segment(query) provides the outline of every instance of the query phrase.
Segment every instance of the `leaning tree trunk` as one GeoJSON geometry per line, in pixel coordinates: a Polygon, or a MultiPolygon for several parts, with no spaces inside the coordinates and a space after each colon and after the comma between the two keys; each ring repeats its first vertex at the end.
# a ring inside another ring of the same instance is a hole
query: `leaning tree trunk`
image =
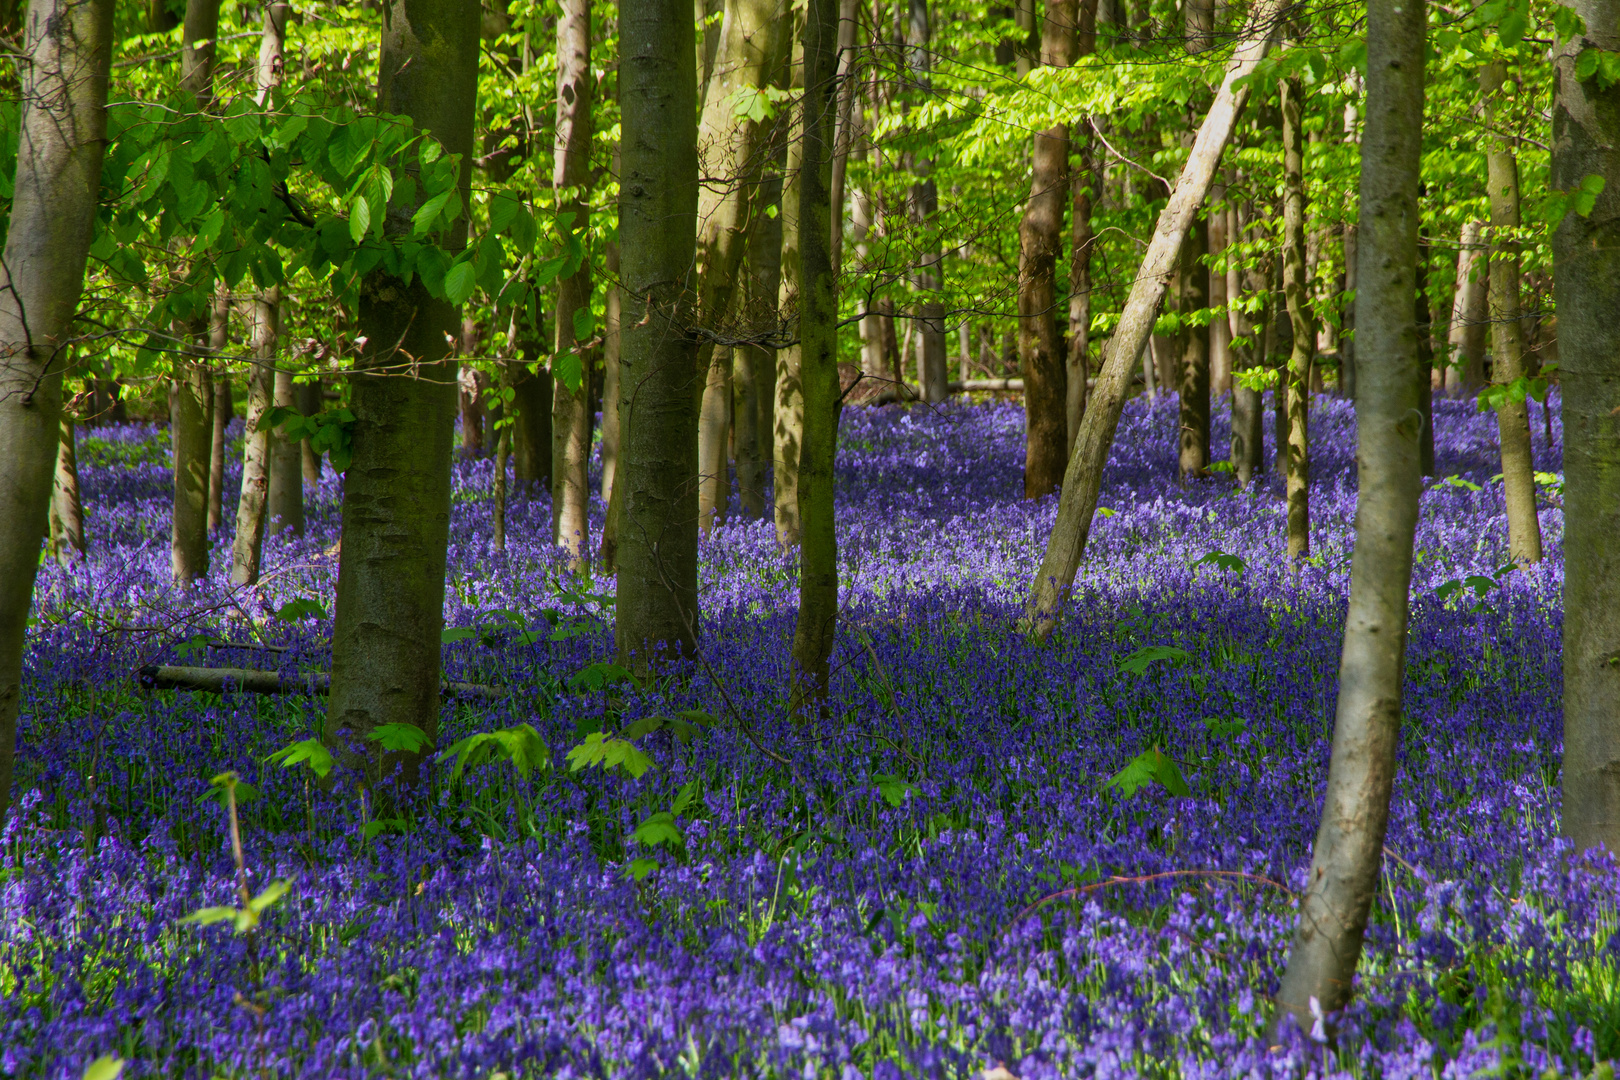
{"type": "Polygon", "coordinates": [[[1585,39],[1572,39],[1557,55],[1551,187],[1562,192],[1577,189],[1590,174],[1607,180],[1587,217],[1569,211],[1552,235],[1564,425],[1563,832],[1581,850],[1601,846],[1620,855],[1620,662],[1620,528],[1620,322],[1614,315],[1620,308],[1620,85],[1576,78],[1575,62],[1584,47],[1620,52],[1620,11],[1604,0],[1574,0],[1568,5],[1586,21],[1585,39]]]}
{"type": "MultiPolygon", "coordinates": [[[[799,464],[804,422],[801,374],[801,343],[795,334],[794,342],[776,350],[773,438],[774,518],[778,542],[784,549],[798,544],[802,535],[799,502],[799,464]]],[[[795,312],[800,303],[800,178],[803,149],[800,116],[791,124],[781,210],[782,242],[778,265],[779,281],[778,311],[795,312]]],[[[790,91],[803,91],[802,42],[795,41],[792,50],[790,91]]]]}
{"type": "Polygon", "coordinates": [[[276,346],[279,290],[273,287],[261,292],[253,302],[250,329],[250,346],[253,359],[249,377],[244,436],[244,464],[233,539],[231,581],[234,586],[254,585],[260,578],[263,543],[268,512],[268,499],[272,460],[272,432],[261,428],[265,415],[273,405],[274,375],[273,366],[276,346]]]}
{"type": "Polygon", "coordinates": [[[1456,286],[1449,332],[1449,343],[1453,355],[1448,358],[1446,384],[1448,395],[1459,396],[1477,393],[1484,383],[1484,358],[1489,315],[1487,262],[1481,221],[1469,221],[1463,225],[1460,235],[1456,286]]]}
{"type": "Polygon", "coordinates": [[[1421,487],[1418,456],[1417,331],[1413,304],[1418,238],[1426,5],[1405,0],[1368,0],[1367,114],[1362,143],[1360,193],[1361,250],[1356,319],[1358,335],[1358,496],[1350,597],[1344,634],[1332,751],[1322,815],[1289,959],[1277,996],[1278,1005],[1308,1030],[1315,1010],[1332,1015],[1349,1001],[1382,858],[1402,709],[1404,659],[1414,538],[1421,487]]]}
{"type": "Polygon", "coordinates": [[[1314,355],[1316,329],[1307,291],[1305,256],[1305,192],[1303,172],[1302,80],[1294,76],[1280,81],[1284,167],[1284,214],[1283,279],[1286,309],[1291,331],[1292,344],[1279,394],[1284,394],[1287,419],[1286,478],[1287,550],[1291,564],[1310,555],[1309,532],[1308,404],[1310,369],[1314,355]]]}
{"type": "MultiPolygon", "coordinates": [[[[1491,245],[1488,294],[1492,344],[1492,382],[1503,388],[1526,376],[1519,293],[1520,247],[1516,234],[1521,222],[1517,158],[1505,138],[1487,134],[1487,164],[1491,227],[1491,245]]],[[[1505,397],[1497,408],[1500,450],[1511,559],[1522,566],[1540,562],[1542,552],[1527,401],[1524,395],[1505,397]]],[[[1479,76],[1488,127],[1505,79],[1505,66],[1500,60],[1487,63],[1479,76]]]]}
{"type": "Polygon", "coordinates": [[[696,49],[691,11],[683,0],[624,0],[619,9],[621,140],[620,226],[623,321],[621,332],[621,415],[623,429],[616,489],[623,488],[617,554],[616,647],[621,664],[643,670],[658,657],[695,653],[699,614],[697,604],[696,369],[690,293],[696,253],[698,162],[696,147],[696,72],[685,60],[696,49]]]}
{"type": "MultiPolygon", "coordinates": [[[[435,739],[438,725],[444,593],[451,489],[456,366],[447,343],[460,327],[456,307],[431,297],[419,277],[409,283],[378,269],[360,283],[359,327],[367,342],[350,375],[350,408],[354,415],[351,463],[344,480],[330,699],[322,738],[350,764],[376,779],[401,756],[386,754],[367,737],[382,725],[413,725],[435,739]],[[396,372],[395,349],[413,358],[413,374],[403,378],[396,372]]],[[[480,27],[478,7],[458,0],[387,0],[379,65],[378,112],[407,116],[462,161],[460,189],[464,205],[469,193],[480,27]]],[[[436,241],[451,252],[464,245],[468,226],[462,216],[436,241]]],[[[409,229],[412,206],[390,215],[388,228],[409,229]]],[[[415,781],[420,757],[403,754],[406,780],[415,781]]]]}
{"type": "Polygon", "coordinates": [[[18,67],[21,84],[17,153],[10,218],[0,270],[0,822],[9,810],[25,635],[58,454],[62,366],[82,288],[85,263],[94,232],[106,126],[106,100],[111,51],[112,0],[33,0],[28,7],[21,52],[30,62],[18,67]]]}
{"type": "Polygon", "coordinates": [[[1250,92],[1247,79],[1265,53],[1286,0],[1259,0],[1170,199],[1161,215],[1109,346],[1105,363],[1090,401],[1064,479],[1056,522],[1025,610],[1034,634],[1044,639],[1054,627],[1065,595],[1074,581],[1096,506],[1104,463],[1118,425],[1132,370],[1151,334],[1155,317],[1177,263],[1184,238],[1202,203],[1238,115],[1250,92]]]}
{"type": "Polygon", "coordinates": [[[60,564],[66,566],[83,557],[86,550],[83,522],[83,513],[76,462],[75,419],[65,407],[61,414],[59,442],[49,516],[49,553],[60,564]]]}
{"type": "MultiPolygon", "coordinates": [[[[1026,416],[1025,498],[1043,498],[1061,485],[1068,444],[1068,414],[1065,359],[1056,321],[1056,268],[1068,195],[1069,132],[1067,124],[1059,124],[1034,134],[1031,188],[1020,225],[1018,297],[1020,354],[1026,416]]],[[[1051,67],[1069,67],[1074,60],[1078,6],[1076,0],[1046,0],[1041,35],[1041,61],[1051,67]]]]}
{"type": "MultiPolygon", "coordinates": [[[[594,414],[591,407],[592,357],[590,348],[576,331],[575,319],[583,311],[588,320],[592,288],[589,260],[585,258],[575,273],[558,280],[554,346],[552,358],[553,388],[552,522],[554,543],[568,551],[572,569],[583,567],[589,554],[589,461],[594,414]]],[[[572,228],[583,242],[588,227],[589,154],[592,130],[590,52],[591,0],[563,0],[557,27],[557,90],[553,188],[568,193],[564,211],[574,214],[572,228]]]]}
{"type": "Polygon", "coordinates": [[[800,555],[799,608],[792,647],[795,709],[826,698],[838,605],[837,546],[834,525],[834,460],[837,440],[840,382],[837,364],[837,276],[832,262],[831,235],[834,220],[830,186],[835,130],[837,0],[808,0],[803,42],[802,156],[799,173],[800,275],[799,330],[804,409],[804,434],[799,463],[799,500],[802,528],[800,555]]]}
{"type": "MultiPolygon", "coordinates": [[[[1207,475],[1210,455],[1210,373],[1208,328],[1184,324],[1178,388],[1178,460],[1180,477],[1184,480],[1207,475]]],[[[1210,273],[1206,263],[1207,223],[1201,219],[1193,223],[1187,234],[1182,253],[1182,287],[1181,304],[1184,315],[1204,309],[1209,305],[1210,273]]]]}
{"type": "MultiPolygon", "coordinates": [[[[304,531],[303,467],[300,440],[288,438],[278,428],[271,435],[271,470],[268,493],[268,508],[271,535],[301,536],[304,531]]],[[[290,370],[277,367],[273,375],[273,405],[278,408],[297,408],[293,375],[290,370]]]]}
{"type": "MultiPolygon", "coordinates": [[[[773,125],[748,118],[737,109],[738,93],[763,91],[779,64],[778,50],[785,41],[781,29],[787,14],[780,0],[727,0],[719,33],[719,41],[699,128],[699,151],[703,175],[710,179],[699,192],[699,290],[697,316],[706,331],[723,334],[729,324],[741,266],[751,232],[759,228],[763,210],[753,197],[773,125]]],[[[727,466],[733,351],[706,339],[698,344],[697,362],[705,377],[699,419],[699,529],[705,537],[724,514],[730,486],[727,466]]]]}

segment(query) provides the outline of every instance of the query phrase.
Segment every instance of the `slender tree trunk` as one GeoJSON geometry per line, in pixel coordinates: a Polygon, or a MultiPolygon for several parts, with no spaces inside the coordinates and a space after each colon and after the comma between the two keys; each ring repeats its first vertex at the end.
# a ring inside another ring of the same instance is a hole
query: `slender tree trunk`
{"type": "Polygon", "coordinates": [[[496,551],[505,553],[506,547],[507,466],[510,454],[511,436],[511,426],[502,426],[498,432],[494,463],[495,468],[492,489],[492,545],[496,551]]]}
{"type": "MultiPolygon", "coordinates": [[[[1020,225],[1019,321],[1026,427],[1025,498],[1041,498],[1055,491],[1062,482],[1069,436],[1065,361],[1056,323],[1056,262],[1060,251],[1065,204],[1070,199],[1068,169],[1069,146],[1068,127],[1060,124],[1034,134],[1031,189],[1020,225]]],[[[1046,66],[1067,67],[1073,63],[1078,15],[1077,0],[1046,0],[1041,29],[1041,60],[1046,66]]]]}
{"type": "MultiPolygon", "coordinates": [[[[1241,339],[1241,346],[1237,346],[1236,367],[1245,377],[1233,379],[1232,429],[1229,455],[1239,487],[1248,488],[1257,472],[1263,469],[1264,413],[1261,392],[1252,385],[1253,374],[1264,367],[1263,330],[1269,315],[1263,306],[1256,320],[1246,312],[1233,308],[1231,322],[1235,339],[1241,339]]],[[[1263,261],[1242,271],[1243,292],[1264,297],[1269,287],[1269,276],[1263,261]]],[[[1233,214],[1233,236],[1252,235],[1254,230],[1248,214],[1233,214]]],[[[1232,290],[1231,299],[1238,299],[1238,291],[1232,290]]]]}
{"type": "Polygon", "coordinates": [[[1340,391],[1343,396],[1353,402],[1356,396],[1356,353],[1354,333],[1354,293],[1357,288],[1358,258],[1358,224],[1351,222],[1346,222],[1343,233],[1343,255],[1345,270],[1346,299],[1341,317],[1343,329],[1340,338],[1340,354],[1341,360],[1340,391]]]}
{"type": "MultiPolygon", "coordinates": [[[[481,457],[484,453],[486,412],[483,399],[481,373],[468,364],[461,364],[459,368],[457,378],[458,400],[461,425],[460,441],[462,454],[469,458],[481,457]]],[[[476,332],[472,344],[476,347],[476,332]]],[[[461,337],[465,343],[465,334],[461,337]]]]}
{"type": "Polygon", "coordinates": [[[1552,188],[1562,191],[1576,190],[1587,175],[1603,176],[1607,182],[1587,217],[1568,212],[1553,234],[1560,373],[1564,419],[1563,832],[1581,850],[1601,846],[1620,854],[1620,662],[1620,544],[1620,397],[1620,263],[1620,85],[1577,79],[1574,65],[1584,46],[1620,52],[1620,11],[1602,0],[1574,0],[1568,5],[1585,20],[1585,37],[1571,40],[1557,54],[1553,121],[1552,188]]]}
{"type": "Polygon", "coordinates": [[[831,233],[833,218],[830,184],[835,134],[837,0],[809,0],[803,37],[804,81],[801,167],[799,173],[800,336],[805,432],[799,460],[799,500],[801,520],[799,607],[793,642],[795,705],[826,698],[838,605],[838,575],[834,512],[834,461],[837,441],[840,382],[837,366],[837,276],[832,262],[831,233]]]}
{"type": "MultiPolygon", "coordinates": [[[[734,359],[734,379],[738,484],[743,513],[755,519],[765,518],[764,481],[766,463],[773,457],[772,447],[777,362],[774,350],[760,343],[742,345],[734,359]]],[[[778,138],[760,186],[758,206],[763,216],[767,207],[777,207],[778,213],[763,217],[749,233],[744,303],[749,327],[756,331],[777,328],[783,242],[783,140],[778,138]]],[[[785,62],[777,69],[780,78],[785,62]]]]}
{"type": "MultiPolygon", "coordinates": [[[[1180,360],[1178,461],[1182,480],[1207,475],[1210,455],[1210,389],[1209,334],[1207,327],[1184,325],[1184,339],[1180,360]]],[[[1183,249],[1182,288],[1181,304],[1184,315],[1209,307],[1210,271],[1204,259],[1207,230],[1206,222],[1199,220],[1189,229],[1183,249]]]]}
{"type": "MultiPolygon", "coordinates": [[[[592,285],[588,258],[573,275],[558,280],[553,359],[553,411],[552,504],[553,542],[569,552],[574,569],[583,567],[589,551],[589,461],[594,414],[591,405],[592,359],[590,350],[576,333],[576,313],[583,311],[588,319],[592,285]]],[[[590,51],[591,0],[564,0],[557,24],[557,97],[553,181],[555,190],[573,193],[564,207],[575,215],[572,228],[584,239],[588,224],[589,153],[592,134],[590,51]]]]}
{"type": "Polygon", "coordinates": [[[1419,256],[1416,268],[1415,318],[1418,331],[1418,381],[1419,409],[1422,419],[1422,427],[1419,436],[1419,462],[1422,475],[1431,477],[1435,472],[1435,445],[1432,400],[1432,377],[1434,370],[1434,359],[1432,314],[1427,292],[1430,251],[1427,230],[1422,229],[1419,240],[1419,256]]]}
{"type": "Polygon", "coordinates": [[[617,243],[608,243],[605,249],[604,259],[608,279],[604,284],[603,368],[601,457],[602,461],[601,496],[604,505],[611,503],[611,495],[615,480],[622,431],[619,412],[621,308],[617,281],[619,274],[619,253],[617,243]]]}
{"type": "Polygon", "coordinates": [[[213,73],[216,59],[220,0],[187,0],[182,28],[181,71],[181,88],[196,95],[199,108],[206,111],[213,106],[213,73]]]}
{"type": "Polygon", "coordinates": [[[1296,77],[1279,81],[1282,102],[1284,163],[1284,293],[1292,340],[1285,378],[1278,391],[1284,395],[1287,416],[1286,479],[1287,548],[1291,563],[1309,556],[1309,492],[1308,413],[1310,368],[1315,355],[1316,329],[1307,289],[1305,255],[1305,194],[1303,168],[1302,80],[1296,77]]]}
{"type": "MultiPolygon", "coordinates": [[[[801,374],[802,337],[776,351],[775,410],[773,426],[774,516],[778,542],[785,549],[800,543],[801,523],[799,504],[799,461],[804,428],[804,407],[801,374]]],[[[802,301],[800,275],[800,186],[803,156],[802,112],[792,125],[788,146],[786,177],[781,208],[782,244],[779,265],[780,282],[779,310],[796,311],[802,301]]],[[[802,41],[793,42],[790,89],[803,92],[802,41]]]]}
{"type": "Polygon", "coordinates": [[[1331,1016],[1348,1002],[1382,859],[1402,707],[1405,644],[1414,538],[1421,487],[1417,442],[1417,329],[1413,318],[1419,218],[1418,206],[1426,21],[1425,5],[1404,0],[1368,0],[1367,114],[1361,152],[1360,209],[1362,257],[1359,273],[1356,323],[1361,340],[1358,380],[1358,497],[1350,598],[1344,635],[1332,753],[1321,821],[1288,964],[1277,995],[1278,1005],[1309,1030],[1314,1009],[1331,1016]]]}
{"type": "MultiPolygon", "coordinates": [[[[1520,226],[1519,176],[1515,153],[1505,138],[1487,134],[1487,163],[1491,226],[1491,247],[1489,271],[1489,315],[1492,334],[1492,382],[1502,387],[1526,376],[1519,295],[1520,247],[1516,234],[1520,226]]],[[[1536,507],[1536,491],[1527,398],[1508,396],[1497,409],[1501,460],[1509,535],[1510,558],[1522,566],[1541,561],[1542,543],[1536,507]]],[[[1505,79],[1505,64],[1500,60],[1487,63],[1479,76],[1488,127],[1505,79]]]]}
{"type": "Polygon", "coordinates": [[[624,488],[617,556],[618,575],[616,641],[621,664],[644,668],[659,655],[695,652],[699,618],[697,594],[696,356],[691,324],[690,277],[695,263],[698,185],[696,72],[682,60],[695,50],[690,13],[680,0],[622,3],[619,10],[621,135],[620,239],[624,313],[621,334],[621,414],[624,427],[616,488],[624,488]]]}
{"type": "MultiPolygon", "coordinates": [[[[938,195],[930,158],[915,155],[912,170],[917,179],[911,190],[912,214],[921,231],[921,257],[913,278],[918,301],[917,326],[919,341],[918,370],[923,400],[932,403],[943,402],[948,394],[943,300],[943,258],[937,233],[938,195]]],[[[909,0],[909,15],[906,39],[910,80],[919,105],[925,103],[932,91],[930,0],[909,0]]]]}
{"type": "Polygon", "coordinates": [[[1456,290],[1452,309],[1449,342],[1452,355],[1448,359],[1446,385],[1447,393],[1454,396],[1476,394],[1484,382],[1484,359],[1489,321],[1488,294],[1488,275],[1482,221],[1469,221],[1463,225],[1460,236],[1456,290]]]}
{"type": "Polygon", "coordinates": [[[171,543],[171,568],[175,585],[185,588],[207,574],[208,562],[207,506],[209,462],[212,438],[210,414],[213,402],[212,374],[206,364],[190,359],[176,358],[170,396],[173,462],[173,486],[171,543]]]}
{"type": "MultiPolygon", "coordinates": [[[[400,764],[409,783],[417,779],[420,756],[385,754],[368,735],[382,724],[411,724],[435,740],[438,725],[444,593],[450,502],[456,366],[447,340],[459,330],[459,312],[449,303],[431,298],[419,278],[409,283],[378,269],[360,284],[359,329],[368,342],[351,372],[352,458],[344,479],[340,559],[333,634],[331,692],[322,739],[373,778],[400,764]],[[415,360],[410,378],[374,370],[396,363],[396,347],[415,360]]],[[[407,116],[463,162],[459,188],[464,204],[469,194],[479,43],[479,10],[459,0],[385,0],[376,107],[379,112],[407,116]]],[[[467,222],[463,216],[436,240],[452,252],[465,244],[467,222]]],[[[408,229],[412,207],[406,205],[388,227],[408,229]]]]}
{"type": "Polygon", "coordinates": [[[1199,209],[1249,90],[1246,82],[1240,87],[1233,84],[1249,75],[1267,50],[1284,0],[1259,0],[1167,206],[1163,210],[1109,346],[1064,479],[1057,518],[1026,608],[1033,632],[1043,639],[1054,627],[1064,597],[1074,581],[1100,491],[1101,471],[1118,424],[1132,369],[1151,335],[1153,322],[1178,261],[1183,240],[1199,209]]]}
{"type": "Polygon", "coordinates": [[[0,269],[0,822],[9,808],[26,629],[58,455],[62,371],[94,229],[105,138],[107,81],[110,64],[113,6],[110,0],[34,0],[27,9],[22,51],[30,62],[18,67],[21,89],[16,168],[9,224],[0,269]]]}
{"type": "MultiPolygon", "coordinates": [[[[286,438],[278,428],[271,436],[271,470],[268,492],[268,509],[271,535],[289,534],[295,536],[304,535],[304,512],[302,452],[299,440],[286,438]]],[[[278,367],[273,374],[273,405],[279,408],[296,408],[295,384],[291,370],[278,367]]]]}
{"type": "Polygon", "coordinates": [[[244,435],[244,463],[232,551],[231,583],[238,586],[257,584],[261,573],[262,548],[267,518],[269,488],[272,465],[272,432],[260,429],[263,418],[273,404],[274,384],[273,366],[276,346],[279,290],[272,288],[261,292],[253,302],[253,315],[250,327],[251,349],[254,360],[249,376],[244,435]]]}
{"type": "MultiPolygon", "coordinates": [[[[1231,391],[1231,322],[1224,311],[1229,302],[1228,275],[1224,270],[1217,272],[1212,270],[1210,277],[1209,306],[1222,314],[1215,315],[1209,326],[1210,394],[1217,398],[1231,391]]],[[[1226,188],[1224,183],[1213,184],[1209,202],[1211,208],[1207,217],[1207,244],[1212,267],[1224,258],[1228,242],[1228,212],[1225,206],[1226,188]]]]}
{"type": "Polygon", "coordinates": [[[210,535],[216,534],[222,526],[223,516],[225,459],[227,451],[227,428],[233,416],[233,392],[231,376],[222,370],[214,377],[214,395],[211,413],[211,445],[207,513],[207,527],[210,535]]]}
{"type": "MultiPolygon", "coordinates": [[[[1095,142],[1086,124],[1079,124],[1070,144],[1077,148],[1079,166],[1072,176],[1070,292],[1068,316],[1069,339],[1065,355],[1066,424],[1065,463],[1072,452],[1086,406],[1092,312],[1092,248],[1094,237],[1091,221],[1093,205],[1101,190],[1102,172],[1097,158],[1095,142]]],[[[1086,35],[1094,43],[1094,35],[1086,35]]]]}
{"type": "Polygon", "coordinates": [[[86,551],[82,507],[76,461],[75,432],[75,417],[64,407],[59,425],[59,441],[51,499],[49,523],[49,553],[59,564],[66,566],[83,557],[86,551]]]}
{"type": "Polygon", "coordinates": [[[553,396],[551,371],[542,363],[541,348],[534,337],[539,331],[523,327],[520,322],[517,331],[520,362],[510,376],[514,393],[513,454],[514,483],[518,491],[532,495],[549,485],[552,472],[552,410],[553,396]]]}

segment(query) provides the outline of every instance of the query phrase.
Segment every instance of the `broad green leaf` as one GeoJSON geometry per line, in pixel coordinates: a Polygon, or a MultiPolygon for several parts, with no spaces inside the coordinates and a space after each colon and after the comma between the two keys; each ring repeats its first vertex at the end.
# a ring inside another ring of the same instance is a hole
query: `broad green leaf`
{"type": "Polygon", "coordinates": [[[1166,788],[1171,794],[1184,797],[1191,795],[1191,790],[1172,760],[1167,757],[1155,746],[1132,759],[1124,768],[1104,782],[1104,786],[1116,789],[1125,797],[1130,797],[1145,784],[1155,782],[1166,788]]]}
{"type": "Polygon", "coordinates": [[[682,833],[675,823],[673,815],[668,812],[659,812],[652,815],[637,826],[632,835],[633,840],[649,847],[667,844],[680,845],[683,841],[682,833]]]}
{"type": "Polygon", "coordinates": [[[124,1068],[125,1062],[121,1059],[109,1054],[97,1059],[88,1065],[83,1074],[82,1080],[118,1080],[124,1068]]]}
{"type": "Polygon", "coordinates": [[[874,777],[874,782],[881,796],[891,807],[899,808],[914,790],[914,786],[898,776],[881,774],[874,777]]]}
{"type": "Polygon", "coordinates": [[[460,261],[451,266],[444,276],[444,291],[446,301],[454,306],[461,306],[471,297],[476,285],[476,270],[470,261],[460,261]]]}
{"type": "Polygon", "coordinates": [[[1246,562],[1238,556],[1219,551],[1207,553],[1193,565],[1213,564],[1219,568],[1241,574],[1246,570],[1246,562]]]}
{"type": "Polygon", "coordinates": [[[325,618],[325,610],[318,601],[305,597],[300,597],[284,604],[273,612],[273,617],[283,622],[294,622],[306,618],[325,618]]]}
{"type": "Polygon", "coordinates": [[[1144,674],[1150,664],[1161,661],[1181,662],[1190,659],[1190,653],[1179,648],[1167,646],[1147,646],[1136,650],[1120,659],[1117,664],[1121,670],[1140,675],[1144,674]]]}
{"type": "Polygon", "coordinates": [[[304,763],[317,777],[324,778],[329,774],[334,766],[334,760],[330,753],[318,739],[312,738],[293,743],[269,756],[268,760],[279,764],[284,768],[291,768],[304,763]]]}
{"type": "Polygon", "coordinates": [[[349,221],[349,234],[352,241],[356,245],[360,244],[370,228],[371,220],[371,210],[365,195],[356,195],[351,205],[349,221]]]}
{"type": "Polygon", "coordinates": [[[660,868],[659,863],[652,859],[637,859],[630,862],[626,868],[627,876],[638,882],[644,879],[649,875],[660,868]]]}
{"type": "Polygon", "coordinates": [[[413,228],[416,235],[421,236],[430,232],[450,199],[455,193],[453,189],[448,189],[425,201],[417,210],[413,216],[413,228]]]}
{"type": "Polygon", "coordinates": [[[478,637],[477,632],[471,628],[461,627],[448,627],[441,630],[441,644],[449,644],[478,637]]]}
{"type": "Polygon", "coordinates": [[[376,726],[367,735],[368,739],[381,745],[385,750],[395,752],[416,753],[431,744],[431,739],[426,732],[414,725],[403,723],[391,723],[376,726]]]}

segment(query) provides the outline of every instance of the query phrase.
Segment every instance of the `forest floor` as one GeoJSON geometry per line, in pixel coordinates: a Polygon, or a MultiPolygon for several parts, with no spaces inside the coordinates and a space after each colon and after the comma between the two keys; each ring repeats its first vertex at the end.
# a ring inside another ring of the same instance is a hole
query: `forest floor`
{"type": "Polygon", "coordinates": [[[703,663],[642,687],[612,682],[611,581],[573,578],[546,543],[546,501],[516,501],[505,554],[489,546],[489,462],[459,462],[452,534],[446,677],[511,687],[505,701],[447,703],[426,796],[380,815],[347,780],[325,790],[285,748],[319,732],[321,699],[139,691],[130,676],[144,662],[324,669],[335,573],[336,481],[312,493],[308,535],[267,545],[265,585],[244,595],[223,588],[229,536],[215,544],[210,582],[183,596],[169,589],[167,439],[152,426],[85,431],[80,454],[92,554],[85,566],[42,570],[21,727],[22,808],[0,838],[0,1074],[75,1079],[102,1053],[129,1059],[127,1077],[974,1077],[999,1065],[1018,1077],[1583,1075],[1620,1050],[1615,866],[1575,861],[1558,838],[1560,539],[1557,432],[1531,407],[1550,559],[1530,571],[1502,572],[1507,543],[1491,416],[1437,402],[1438,474],[1423,495],[1400,760],[1384,869],[1356,997],[1335,1049],[1291,1028],[1275,1045],[1264,1034],[1317,819],[1329,748],[1354,506],[1353,415],[1343,401],[1314,403],[1311,559],[1289,571],[1278,480],[1239,492],[1227,474],[1184,485],[1175,480],[1175,403],[1129,403],[1074,601],[1057,635],[1039,648],[1014,631],[1057,504],[1021,500],[1022,413],[1010,405],[845,412],[838,479],[845,596],[828,717],[804,724],[783,716],[796,575],[767,521],[727,523],[702,548],[703,663]],[[240,809],[250,891],[288,883],[252,933],[179,921],[199,908],[237,903],[226,812],[208,781],[231,769],[258,793],[240,809]],[[569,767],[570,746],[687,708],[713,717],[685,741],[670,726],[636,740],[653,764],[642,776],[569,767]],[[497,729],[519,753],[452,768],[456,741],[497,729]]]}

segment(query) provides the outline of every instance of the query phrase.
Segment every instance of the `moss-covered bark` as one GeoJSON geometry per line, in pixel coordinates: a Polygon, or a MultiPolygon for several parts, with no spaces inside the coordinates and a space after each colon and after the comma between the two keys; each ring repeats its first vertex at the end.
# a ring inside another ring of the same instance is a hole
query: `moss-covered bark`
{"type": "Polygon", "coordinates": [[[1291,345],[1283,380],[1279,386],[1287,416],[1285,456],[1287,548],[1291,562],[1309,556],[1309,459],[1308,414],[1310,369],[1315,356],[1316,330],[1306,281],[1305,200],[1302,110],[1303,81],[1295,77],[1280,81],[1284,166],[1283,281],[1286,312],[1291,332],[1291,345]]]}

